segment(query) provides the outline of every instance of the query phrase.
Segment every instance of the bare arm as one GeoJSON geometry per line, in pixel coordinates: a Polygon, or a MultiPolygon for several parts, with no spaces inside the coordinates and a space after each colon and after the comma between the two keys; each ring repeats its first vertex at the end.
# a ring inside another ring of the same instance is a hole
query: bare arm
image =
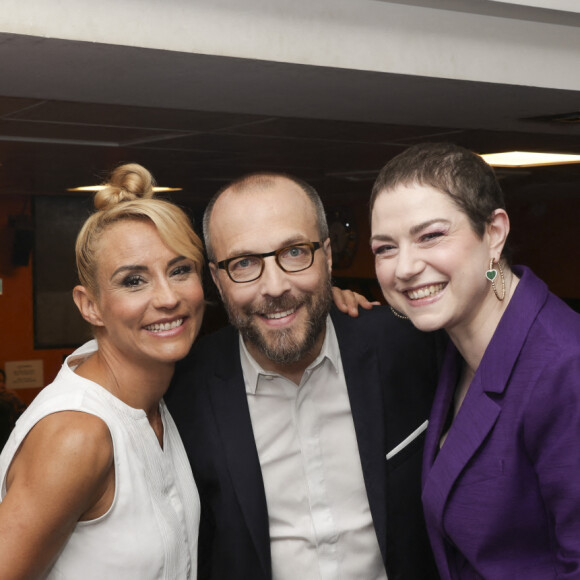
{"type": "Polygon", "coordinates": [[[350,290],[344,290],[334,286],[332,287],[333,299],[335,304],[339,310],[353,317],[358,317],[358,310],[359,306],[365,309],[372,309],[373,306],[381,304],[378,302],[371,302],[360,294],[350,290]]]}
{"type": "Polygon", "coordinates": [[[114,492],[113,446],[108,428],[101,419],[86,413],[66,411],[53,414],[41,420],[29,433],[10,466],[7,479],[7,493],[0,506],[0,575],[3,580],[31,580],[39,577],[52,563],[80,519],[91,519],[106,512],[111,503],[114,492]]]}

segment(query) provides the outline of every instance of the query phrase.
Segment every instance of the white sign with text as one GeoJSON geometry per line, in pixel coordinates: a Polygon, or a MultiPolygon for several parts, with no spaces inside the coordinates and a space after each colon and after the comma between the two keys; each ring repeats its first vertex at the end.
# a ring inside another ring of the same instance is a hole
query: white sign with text
{"type": "Polygon", "coordinates": [[[28,360],[26,361],[8,361],[5,363],[6,381],[6,388],[10,390],[16,389],[37,388],[42,388],[44,385],[43,360],[28,360]]]}

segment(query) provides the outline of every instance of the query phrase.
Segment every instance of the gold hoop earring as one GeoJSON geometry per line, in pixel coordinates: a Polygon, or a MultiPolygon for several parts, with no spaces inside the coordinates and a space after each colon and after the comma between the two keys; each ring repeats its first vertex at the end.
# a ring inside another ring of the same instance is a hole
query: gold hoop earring
{"type": "Polygon", "coordinates": [[[402,314],[396,310],[390,305],[389,306],[390,308],[393,313],[396,317],[404,320],[408,320],[410,318],[402,314]]]}
{"type": "Polygon", "coordinates": [[[496,285],[496,280],[498,272],[494,267],[495,258],[491,258],[489,268],[486,272],[486,277],[491,283],[493,291],[496,297],[499,301],[503,301],[505,297],[505,280],[503,271],[501,265],[499,261],[497,262],[497,266],[501,280],[502,286],[502,290],[501,297],[498,291],[496,285]]]}

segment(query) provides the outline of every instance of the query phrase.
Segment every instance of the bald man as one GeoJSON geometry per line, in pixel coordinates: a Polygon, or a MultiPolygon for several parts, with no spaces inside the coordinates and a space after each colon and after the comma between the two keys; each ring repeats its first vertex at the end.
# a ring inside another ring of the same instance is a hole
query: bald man
{"type": "Polygon", "coordinates": [[[437,578],[426,536],[420,499],[420,473],[423,439],[437,374],[435,336],[417,332],[409,322],[396,319],[388,309],[372,309],[354,319],[331,308],[331,249],[324,209],[315,189],[297,179],[279,174],[259,173],[240,178],[215,194],[204,214],[204,232],[211,273],[232,325],[200,341],[179,367],[167,401],[187,449],[202,502],[199,557],[199,578],[230,580],[380,580],[437,578]]]}

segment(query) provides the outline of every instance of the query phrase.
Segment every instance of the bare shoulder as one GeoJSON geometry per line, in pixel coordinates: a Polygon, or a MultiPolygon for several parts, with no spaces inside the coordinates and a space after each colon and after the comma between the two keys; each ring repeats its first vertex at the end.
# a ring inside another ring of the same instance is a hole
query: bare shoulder
{"type": "Polygon", "coordinates": [[[37,474],[47,483],[52,481],[67,486],[73,486],[99,479],[113,466],[113,445],[109,430],[105,422],[97,416],[87,413],[75,411],[62,411],[46,416],[33,427],[23,442],[10,467],[7,480],[7,489],[21,476],[26,477],[26,481],[33,482],[37,474]]]}
{"type": "Polygon", "coordinates": [[[6,495],[0,505],[0,537],[4,538],[0,546],[0,578],[4,579],[36,577],[42,574],[61,550],[79,520],[99,516],[111,503],[114,492],[114,461],[111,435],[105,422],[94,415],[73,411],[63,411],[45,417],[31,429],[14,458],[8,472],[6,495]]]}

